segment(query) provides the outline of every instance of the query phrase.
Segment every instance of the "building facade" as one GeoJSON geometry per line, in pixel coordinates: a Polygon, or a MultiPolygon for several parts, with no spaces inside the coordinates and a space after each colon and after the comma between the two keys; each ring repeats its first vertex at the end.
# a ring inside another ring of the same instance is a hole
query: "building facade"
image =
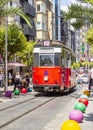
{"type": "MultiPolygon", "coordinates": [[[[16,1],[12,1],[8,3],[8,6],[11,7],[18,7],[16,6],[20,7],[21,6],[23,8],[24,12],[30,19],[31,25],[32,23],[32,28],[30,28],[27,24],[21,17],[16,15],[11,17],[8,17],[8,24],[14,24],[14,23],[18,25],[20,28],[21,29],[22,29],[28,41],[31,40],[33,40],[34,42],[36,35],[36,31],[35,22],[36,12],[34,2],[34,0],[14,0],[16,1]]],[[[5,24],[5,19],[2,19],[1,23],[2,25],[5,24]]]]}
{"type": "Polygon", "coordinates": [[[52,14],[53,16],[52,3],[53,5],[52,0],[35,0],[36,10],[36,39],[39,40],[51,40],[52,38],[52,25],[53,27],[52,22],[52,16],[53,18],[52,14]]]}
{"type": "Polygon", "coordinates": [[[27,38],[27,40],[35,40],[36,35],[36,31],[35,22],[36,12],[34,2],[34,0],[19,0],[20,5],[22,6],[24,11],[26,14],[27,15],[29,16],[32,26],[32,28],[30,28],[24,20],[20,17],[20,23],[22,26],[24,33],[27,38]]]}
{"type": "Polygon", "coordinates": [[[60,10],[60,0],[54,0],[54,17],[53,17],[55,22],[53,23],[55,23],[54,28],[55,32],[54,35],[54,40],[58,40],[61,41],[61,23],[60,10]]]}

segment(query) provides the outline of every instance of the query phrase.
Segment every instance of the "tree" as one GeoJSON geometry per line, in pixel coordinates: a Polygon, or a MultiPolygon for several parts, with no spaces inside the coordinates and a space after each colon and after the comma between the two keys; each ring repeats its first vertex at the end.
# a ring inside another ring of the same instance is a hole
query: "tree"
{"type": "Polygon", "coordinates": [[[71,67],[75,69],[78,69],[80,66],[79,62],[73,62],[73,63],[71,67]]]}
{"type": "Polygon", "coordinates": [[[16,2],[16,0],[0,0],[0,20],[3,20],[1,19],[7,16],[14,16],[15,14],[21,16],[27,23],[31,28],[31,25],[29,17],[23,12],[22,7],[10,7],[12,6],[8,7],[10,6],[5,6],[9,4],[7,3],[11,1],[14,2],[12,1],[16,2]]]}
{"type": "Polygon", "coordinates": [[[87,23],[93,23],[93,9],[92,5],[88,6],[83,6],[83,4],[72,4],[72,5],[68,7],[68,12],[66,14],[66,19],[72,19],[73,17],[74,21],[73,23],[72,21],[72,25],[77,29],[80,29],[78,28],[83,27],[81,26],[87,23]]]}
{"type": "Polygon", "coordinates": [[[88,43],[93,46],[93,27],[91,27],[88,31],[86,37],[87,43],[88,43]]]}
{"type": "Polygon", "coordinates": [[[90,51],[90,58],[93,54],[93,27],[89,28],[89,29],[87,33],[86,38],[87,43],[91,46],[90,51]]]}
{"type": "Polygon", "coordinates": [[[28,66],[32,66],[31,65],[33,61],[33,49],[35,42],[29,41],[30,42],[26,42],[26,46],[25,50],[24,48],[22,52],[18,52],[17,54],[22,61],[22,62],[28,66]]]}
{"type": "MultiPolygon", "coordinates": [[[[18,56],[20,56],[18,57],[22,59],[20,60],[22,60],[27,64],[31,64],[32,62],[32,52],[34,44],[34,42],[29,41],[28,43],[27,40],[24,34],[17,25],[13,24],[14,25],[9,25],[8,30],[8,60],[11,60],[9,59],[13,60],[15,55],[18,56]],[[29,59],[28,57],[29,54],[29,59]]],[[[4,50],[5,46],[5,27],[1,27],[3,28],[0,28],[0,51],[2,55],[6,53],[3,52],[5,52],[5,48],[4,50]]]]}
{"type": "Polygon", "coordinates": [[[93,0],[79,0],[77,1],[84,2],[90,2],[88,3],[93,4],[93,0]]]}

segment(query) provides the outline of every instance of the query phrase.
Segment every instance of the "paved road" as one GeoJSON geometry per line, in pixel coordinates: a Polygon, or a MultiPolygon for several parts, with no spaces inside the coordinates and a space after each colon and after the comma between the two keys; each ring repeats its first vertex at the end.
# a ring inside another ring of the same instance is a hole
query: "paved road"
{"type": "MultiPolygon", "coordinates": [[[[66,95],[60,96],[62,95],[57,96],[55,99],[32,112],[22,117],[10,124],[3,128],[1,129],[4,130],[40,130],[60,130],[60,128],[63,122],[68,119],[69,112],[72,110],[73,110],[74,105],[78,100],[80,96],[86,88],[88,86],[84,85],[86,86],[81,87],[83,86],[78,87],[78,90],[74,92],[69,94],[70,95],[66,95]]],[[[37,103],[41,100],[37,100],[30,103],[23,104],[22,107],[20,104],[20,108],[18,107],[17,107],[10,109],[7,111],[2,112],[0,118],[1,118],[1,122],[6,121],[7,121],[13,117],[13,115],[15,115],[23,111],[23,112],[29,108],[30,108],[34,105],[32,104],[39,104],[37,103]]],[[[87,109],[86,113],[84,113],[84,117],[83,123],[80,123],[82,129],[80,130],[92,130],[93,126],[92,123],[93,119],[91,118],[93,113],[91,107],[90,107],[92,103],[92,97],[91,97],[89,105],[87,109]],[[87,125],[87,121],[88,123],[90,125],[87,125]],[[90,127],[88,126],[91,125],[90,127]]],[[[0,105],[0,109],[1,109],[7,106],[12,105],[19,102],[19,101],[23,102],[21,101],[27,100],[32,97],[33,99],[34,95],[34,92],[24,95],[20,95],[19,97],[14,97],[11,99],[10,99],[2,105],[2,102],[0,105]]],[[[43,100],[46,100],[52,97],[50,96],[40,96],[37,98],[43,98],[43,100]]],[[[4,100],[6,100],[5,98],[4,100]]]]}

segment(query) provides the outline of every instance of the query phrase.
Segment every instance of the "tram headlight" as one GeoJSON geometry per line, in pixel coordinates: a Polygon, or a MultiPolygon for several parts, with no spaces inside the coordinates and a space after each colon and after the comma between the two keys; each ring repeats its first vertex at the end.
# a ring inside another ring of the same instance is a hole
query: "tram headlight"
{"type": "Polygon", "coordinates": [[[44,81],[48,81],[49,77],[48,79],[48,76],[44,76],[44,81]]]}

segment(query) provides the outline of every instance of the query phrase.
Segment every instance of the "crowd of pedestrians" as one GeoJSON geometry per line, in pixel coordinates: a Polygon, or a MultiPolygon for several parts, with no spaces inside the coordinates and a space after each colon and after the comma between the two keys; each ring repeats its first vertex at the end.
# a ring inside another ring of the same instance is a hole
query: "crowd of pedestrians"
{"type": "Polygon", "coordinates": [[[24,87],[27,87],[25,88],[29,87],[30,79],[30,75],[28,71],[24,74],[26,75],[20,75],[20,73],[18,71],[15,75],[14,80],[14,87],[13,91],[15,91],[16,88],[20,89],[24,87]]]}
{"type": "Polygon", "coordinates": [[[4,72],[2,70],[0,73],[0,87],[3,87],[4,85],[4,72]]]}
{"type": "MultiPolygon", "coordinates": [[[[16,88],[19,89],[24,88],[22,87],[27,87],[25,88],[29,87],[31,76],[31,72],[30,71],[26,71],[24,74],[19,72],[14,71],[12,74],[10,70],[8,73],[8,86],[13,85],[14,86],[13,90],[14,92],[16,88]]],[[[4,87],[5,83],[5,81],[4,70],[3,70],[1,71],[0,72],[0,87],[4,87]]]]}
{"type": "Polygon", "coordinates": [[[88,89],[91,90],[93,89],[93,68],[91,68],[91,70],[90,68],[86,74],[84,71],[82,72],[79,71],[77,75],[77,83],[82,85],[84,82],[83,81],[86,75],[86,82],[88,85],[88,89]]]}

